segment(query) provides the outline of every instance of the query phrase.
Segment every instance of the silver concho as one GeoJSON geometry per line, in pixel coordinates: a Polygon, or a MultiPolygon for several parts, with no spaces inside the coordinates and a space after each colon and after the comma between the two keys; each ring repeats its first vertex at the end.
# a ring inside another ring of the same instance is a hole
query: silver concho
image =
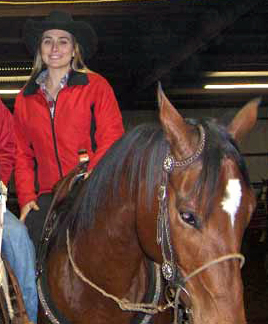
{"type": "Polygon", "coordinates": [[[163,164],[163,168],[165,172],[170,173],[173,171],[174,167],[175,161],[174,157],[170,154],[168,154],[164,159],[163,164]]]}
{"type": "Polygon", "coordinates": [[[168,281],[172,280],[174,278],[175,274],[174,268],[173,266],[170,262],[166,261],[162,264],[162,273],[164,278],[168,281]]]}

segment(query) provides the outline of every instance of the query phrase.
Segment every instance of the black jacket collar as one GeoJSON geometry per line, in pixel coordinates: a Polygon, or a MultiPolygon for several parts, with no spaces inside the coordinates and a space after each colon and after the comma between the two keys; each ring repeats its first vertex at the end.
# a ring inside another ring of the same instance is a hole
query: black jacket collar
{"type": "MultiPolygon", "coordinates": [[[[68,79],[67,86],[82,85],[87,85],[89,82],[87,74],[85,73],[72,70],[71,71],[68,79]]],[[[37,76],[31,80],[26,86],[24,89],[23,94],[25,96],[31,95],[35,93],[36,93],[39,88],[39,85],[35,82],[37,77],[37,76]]]]}

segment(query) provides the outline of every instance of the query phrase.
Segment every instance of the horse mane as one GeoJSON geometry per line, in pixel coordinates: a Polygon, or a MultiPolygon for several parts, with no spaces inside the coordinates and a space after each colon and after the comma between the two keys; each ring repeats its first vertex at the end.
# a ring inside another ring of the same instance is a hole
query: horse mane
{"type": "MultiPolygon", "coordinates": [[[[143,124],[137,126],[127,133],[112,146],[94,169],[91,175],[85,182],[82,189],[76,199],[66,203],[66,210],[62,210],[59,216],[62,220],[60,219],[56,234],[58,244],[65,241],[67,228],[69,228],[71,236],[74,236],[82,230],[88,229],[92,227],[98,210],[99,210],[112,200],[120,199],[120,184],[123,180],[130,197],[137,199],[141,198],[139,195],[140,192],[138,187],[141,182],[145,183],[146,193],[146,199],[148,207],[152,204],[156,186],[160,183],[162,175],[162,162],[169,149],[169,145],[165,138],[163,131],[160,125],[156,124],[143,124]]],[[[206,140],[204,150],[200,158],[204,161],[202,170],[199,178],[195,186],[195,192],[202,198],[203,189],[206,188],[209,199],[206,203],[207,211],[212,203],[218,182],[220,168],[222,159],[226,156],[231,158],[236,162],[247,185],[250,184],[248,175],[244,161],[235,142],[227,132],[225,127],[218,124],[213,119],[207,119],[197,120],[191,119],[186,121],[192,125],[202,124],[205,130],[206,136],[206,140]]]]}
{"type": "Polygon", "coordinates": [[[124,177],[124,182],[128,184],[128,193],[133,198],[137,190],[137,184],[145,181],[146,191],[146,198],[148,206],[153,198],[155,186],[160,182],[162,167],[162,162],[167,152],[168,144],[163,135],[163,131],[159,124],[141,124],[126,133],[108,149],[106,153],[96,166],[90,176],[85,182],[82,189],[76,199],[65,203],[65,208],[61,209],[59,225],[55,233],[58,242],[65,237],[67,228],[69,228],[71,235],[75,235],[75,233],[92,227],[98,210],[106,205],[108,198],[114,200],[119,199],[119,194],[120,182],[124,177]]]}

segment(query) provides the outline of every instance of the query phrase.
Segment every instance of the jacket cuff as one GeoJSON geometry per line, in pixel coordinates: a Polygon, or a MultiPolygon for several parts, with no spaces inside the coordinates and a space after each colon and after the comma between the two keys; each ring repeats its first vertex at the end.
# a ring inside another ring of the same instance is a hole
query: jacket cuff
{"type": "Polygon", "coordinates": [[[19,196],[18,198],[18,202],[20,207],[21,208],[27,204],[28,202],[32,201],[36,201],[37,199],[37,195],[35,194],[28,194],[30,195],[26,195],[22,197],[19,196]]]}

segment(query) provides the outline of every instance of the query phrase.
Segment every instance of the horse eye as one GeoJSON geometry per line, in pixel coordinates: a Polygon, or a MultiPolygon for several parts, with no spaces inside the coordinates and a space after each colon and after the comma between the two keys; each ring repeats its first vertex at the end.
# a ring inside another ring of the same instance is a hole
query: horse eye
{"type": "Polygon", "coordinates": [[[189,225],[194,226],[192,227],[197,227],[197,224],[195,216],[192,213],[188,212],[181,212],[180,215],[181,219],[186,223],[189,225]]]}

